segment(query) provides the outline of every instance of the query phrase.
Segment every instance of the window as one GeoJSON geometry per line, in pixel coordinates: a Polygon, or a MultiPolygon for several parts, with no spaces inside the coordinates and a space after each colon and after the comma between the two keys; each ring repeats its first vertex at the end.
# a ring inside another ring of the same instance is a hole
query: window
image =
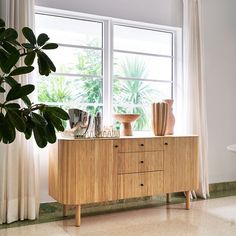
{"type": "Polygon", "coordinates": [[[79,108],[87,111],[94,115],[100,110],[103,114],[103,118],[106,124],[114,123],[112,116],[113,113],[137,113],[142,115],[135,123],[134,130],[150,130],[151,103],[173,97],[175,82],[175,77],[174,66],[176,63],[176,57],[174,54],[174,44],[176,35],[174,30],[166,29],[161,28],[144,24],[135,24],[128,22],[99,18],[66,16],[41,13],[36,13],[36,35],[43,32],[48,34],[51,41],[59,44],[59,48],[49,53],[58,70],[49,77],[40,77],[37,84],[38,96],[38,101],[63,107],[64,109],[75,108],[79,108]]]}

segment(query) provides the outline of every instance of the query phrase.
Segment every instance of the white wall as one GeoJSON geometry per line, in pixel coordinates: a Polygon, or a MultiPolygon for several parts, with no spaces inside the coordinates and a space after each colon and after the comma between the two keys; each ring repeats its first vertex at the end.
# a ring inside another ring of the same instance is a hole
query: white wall
{"type": "Polygon", "coordinates": [[[236,143],[236,58],[236,0],[203,0],[203,7],[204,38],[206,88],[209,136],[209,179],[211,183],[232,181],[236,181],[236,154],[227,151],[226,148],[227,145],[236,143]]]}
{"type": "MultiPolygon", "coordinates": [[[[236,154],[231,153],[226,150],[226,146],[236,142],[236,91],[236,65],[235,61],[236,49],[236,0],[203,0],[203,16],[204,30],[203,34],[205,59],[206,90],[209,136],[209,179],[211,183],[230,181],[236,181],[236,154]]],[[[103,0],[36,0],[37,5],[42,6],[82,12],[87,13],[139,21],[174,26],[182,26],[182,0],[148,0],[144,1],[136,0],[116,0],[118,1],[103,0]]],[[[41,201],[47,201],[51,200],[47,194],[47,158],[45,155],[41,160],[41,201]]]]}
{"type": "Polygon", "coordinates": [[[75,11],[92,14],[95,14],[103,16],[110,16],[116,18],[120,18],[129,20],[133,20],[146,22],[166,25],[175,26],[182,26],[182,0],[147,0],[143,1],[139,0],[36,0],[36,5],[67,10],[75,11]]]}

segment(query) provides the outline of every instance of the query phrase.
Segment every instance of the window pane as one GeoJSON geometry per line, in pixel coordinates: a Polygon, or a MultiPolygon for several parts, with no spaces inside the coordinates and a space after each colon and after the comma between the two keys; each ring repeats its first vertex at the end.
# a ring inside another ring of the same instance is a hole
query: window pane
{"type": "Polygon", "coordinates": [[[74,19],[63,17],[44,15],[40,14],[36,14],[35,22],[35,26],[37,35],[41,33],[45,33],[49,35],[51,42],[59,43],[76,45],[85,46],[102,47],[102,23],[90,21],[74,19]]]}
{"type": "Polygon", "coordinates": [[[66,47],[59,46],[56,50],[48,50],[47,53],[54,63],[57,69],[56,73],[73,73],[90,75],[94,75],[101,76],[102,70],[102,51],[98,50],[85,49],[66,47]]]}
{"type": "Polygon", "coordinates": [[[114,55],[114,75],[119,77],[138,78],[156,80],[162,80],[171,81],[172,79],[172,59],[170,58],[163,57],[143,56],[139,56],[132,54],[121,53],[115,52],[114,55]]]}
{"type": "Polygon", "coordinates": [[[51,103],[60,103],[58,104],[64,103],[73,107],[81,107],[80,103],[85,103],[93,106],[94,103],[99,104],[97,103],[102,103],[103,85],[102,80],[97,78],[69,77],[60,76],[56,76],[42,77],[38,78],[38,99],[40,102],[51,103]]]}
{"type": "MultiPolygon", "coordinates": [[[[160,101],[164,99],[168,99],[171,98],[171,93],[172,83],[158,82],[148,82],[137,80],[123,80],[115,79],[113,85],[113,104],[116,105],[140,105],[145,104],[145,105],[160,101]]],[[[129,113],[131,112],[130,110],[129,113]]]]}
{"type": "Polygon", "coordinates": [[[114,49],[117,50],[123,50],[139,52],[157,54],[163,55],[167,55],[171,56],[172,54],[172,34],[170,33],[138,28],[130,27],[115,25],[114,28],[114,49]]]}

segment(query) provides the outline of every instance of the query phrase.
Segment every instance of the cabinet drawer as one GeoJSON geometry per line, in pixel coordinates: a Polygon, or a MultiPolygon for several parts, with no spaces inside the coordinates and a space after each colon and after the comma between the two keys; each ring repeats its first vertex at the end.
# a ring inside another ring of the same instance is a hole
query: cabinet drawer
{"type": "Polygon", "coordinates": [[[118,175],[118,199],[147,196],[156,195],[163,192],[163,171],[157,171],[153,172],[138,173],[130,174],[122,174],[118,175]]]}
{"type": "Polygon", "coordinates": [[[118,153],[118,161],[117,159],[118,165],[118,173],[132,173],[139,172],[152,171],[163,170],[163,151],[152,151],[150,152],[136,152],[122,153],[118,153]]]}
{"type": "Polygon", "coordinates": [[[138,139],[129,139],[119,140],[115,142],[114,147],[118,149],[116,150],[119,152],[135,152],[150,151],[163,150],[164,148],[163,138],[153,138],[147,139],[149,138],[144,139],[140,138],[138,139]]]}

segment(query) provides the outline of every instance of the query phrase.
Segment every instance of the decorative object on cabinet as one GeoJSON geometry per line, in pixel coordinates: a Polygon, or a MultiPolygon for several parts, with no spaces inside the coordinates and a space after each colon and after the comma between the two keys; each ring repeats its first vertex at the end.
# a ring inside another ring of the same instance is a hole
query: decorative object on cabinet
{"type": "Polygon", "coordinates": [[[114,114],[114,118],[118,121],[122,123],[123,127],[122,132],[121,130],[121,135],[126,136],[131,136],[133,135],[131,123],[135,121],[135,120],[139,118],[140,115],[138,114],[114,114]]]}
{"type": "Polygon", "coordinates": [[[163,102],[166,102],[168,104],[168,108],[167,121],[166,130],[165,134],[169,135],[173,135],[174,131],[175,119],[173,112],[173,104],[174,100],[172,99],[164,99],[163,102]]]}
{"type": "Polygon", "coordinates": [[[141,138],[127,137],[104,139],[59,139],[56,144],[50,145],[49,158],[49,194],[60,203],[64,205],[64,214],[66,214],[66,206],[71,205],[76,205],[76,225],[80,226],[80,208],[82,204],[111,201],[122,199],[141,197],[157,195],[163,193],[167,193],[167,201],[170,201],[170,193],[177,192],[186,192],[186,209],[190,209],[190,191],[198,188],[199,183],[198,176],[198,136],[167,136],[165,137],[143,137],[141,138]]]}
{"type": "Polygon", "coordinates": [[[73,133],[75,136],[76,137],[85,137],[86,134],[90,125],[91,121],[91,115],[90,115],[85,111],[78,109],[69,109],[70,125],[70,126],[72,129],[73,133]]]}
{"type": "Polygon", "coordinates": [[[167,120],[168,108],[168,104],[164,102],[159,102],[157,103],[153,103],[152,106],[152,123],[153,131],[156,137],[157,136],[164,136],[166,131],[167,120]]]}

